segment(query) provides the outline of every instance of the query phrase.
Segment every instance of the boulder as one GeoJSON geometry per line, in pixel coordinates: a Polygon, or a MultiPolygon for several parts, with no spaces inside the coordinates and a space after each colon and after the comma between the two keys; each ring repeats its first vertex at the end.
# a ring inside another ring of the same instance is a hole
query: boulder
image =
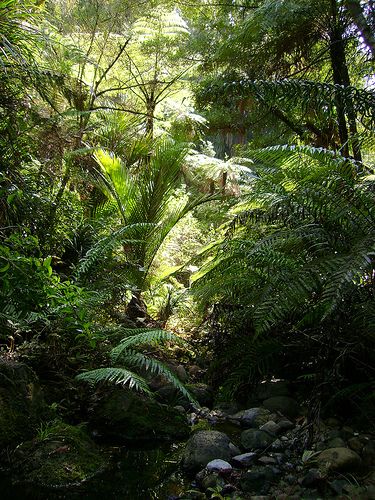
{"type": "Polygon", "coordinates": [[[263,406],[272,412],[279,412],[283,415],[293,418],[297,416],[299,411],[299,406],[296,400],[292,398],[285,396],[276,396],[263,401],[263,406]]]}
{"type": "Polygon", "coordinates": [[[125,388],[117,389],[117,388],[110,391],[97,402],[92,420],[92,424],[100,435],[122,441],[133,440],[161,440],[182,439],[186,437],[190,434],[190,428],[187,419],[187,415],[172,407],[160,404],[152,399],[125,388]]]}
{"type": "Polygon", "coordinates": [[[230,445],[231,443],[229,437],[224,433],[217,431],[199,431],[189,438],[184,451],[182,463],[184,468],[188,470],[198,470],[204,468],[210,462],[214,460],[219,459],[229,462],[232,456],[235,454],[230,445]]]}
{"type": "Polygon", "coordinates": [[[271,445],[275,439],[275,437],[265,431],[254,429],[249,429],[242,432],[241,437],[241,444],[245,449],[250,451],[260,449],[264,449],[271,445]]]}
{"type": "Polygon", "coordinates": [[[38,435],[36,439],[22,443],[15,451],[12,457],[12,464],[16,482],[46,488],[57,488],[81,485],[104,471],[107,465],[103,454],[88,436],[83,428],[78,426],[74,427],[59,421],[54,421],[44,427],[43,432],[38,435]]]}
{"type": "Polygon", "coordinates": [[[229,417],[229,420],[239,423],[242,427],[249,428],[258,428],[263,425],[271,419],[271,414],[269,410],[262,408],[252,408],[250,409],[243,410],[229,417]]]}
{"type": "Polygon", "coordinates": [[[186,387],[201,406],[212,408],[213,404],[213,391],[211,387],[206,384],[200,383],[193,384],[187,384],[186,387]]]}
{"type": "Polygon", "coordinates": [[[26,439],[31,438],[35,430],[43,417],[47,417],[48,410],[45,404],[35,373],[25,364],[0,358],[0,449],[10,445],[14,445],[26,439]]]}
{"type": "Polygon", "coordinates": [[[331,471],[346,472],[350,472],[356,470],[361,464],[361,459],[359,455],[354,451],[350,449],[343,447],[339,447],[335,448],[330,448],[322,451],[317,457],[317,462],[320,469],[331,471]]]}

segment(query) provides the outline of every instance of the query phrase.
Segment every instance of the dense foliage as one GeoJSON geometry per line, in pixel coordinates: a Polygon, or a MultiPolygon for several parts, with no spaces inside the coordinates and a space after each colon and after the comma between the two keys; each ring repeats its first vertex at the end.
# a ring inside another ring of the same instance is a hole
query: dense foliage
{"type": "Polygon", "coordinates": [[[327,403],[340,399],[369,406],[375,379],[373,345],[375,336],[374,273],[375,182],[374,149],[375,102],[372,76],[375,47],[373,2],[330,0],[247,0],[227,2],[109,1],[46,1],[0,0],[0,334],[3,351],[34,357],[53,351],[54,368],[91,382],[110,381],[149,391],[142,370],[162,374],[189,398],[189,394],[162,361],[164,353],[154,340],[178,341],[179,336],[162,331],[163,326],[191,337],[211,362],[210,377],[221,396],[240,396],[243,389],[271,377],[309,380],[312,400],[327,403]],[[144,337],[139,328],[151,327],[144,337]],[[144,353],[152,345],[151,357],[144,353]]]}

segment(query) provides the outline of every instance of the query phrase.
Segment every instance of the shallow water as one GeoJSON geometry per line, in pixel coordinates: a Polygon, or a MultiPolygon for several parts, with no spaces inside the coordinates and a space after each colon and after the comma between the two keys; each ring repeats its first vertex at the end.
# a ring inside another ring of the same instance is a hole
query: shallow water
{"type": "Polygon", "coordinates": [[[112,468],[82,487],[66,489],[37,488],[29,486],[12,484],[10,478],[5,476],[0,477],[0,499],[5,500],[22,500],[26,499],[35,500],[81,499],[104,500],[114,499],[119,500],[151,500],[156,499],[160,500],[176,497],[188,488],[188,484],[184,484],[184,479],[179,470],[180,447],[169,444],[150,448],[136,449],[120,449],[116,455],[112,468]]]}

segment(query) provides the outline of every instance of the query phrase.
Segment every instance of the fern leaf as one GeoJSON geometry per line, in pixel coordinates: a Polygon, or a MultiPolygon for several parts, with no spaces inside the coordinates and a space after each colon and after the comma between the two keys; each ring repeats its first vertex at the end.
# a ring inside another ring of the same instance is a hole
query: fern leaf
{"type": "Polygon", "coordinates": [[[152,394],[151,393],[146,381],[138,375],[124,368],[109,367],[111,368],[101,368],[82,373],[76,376],[77,380],[89,383],[91,385],[95,385],[102,382],[107,382],[122,385],[128,385],[132,389],[148,394],[152,394]]]}

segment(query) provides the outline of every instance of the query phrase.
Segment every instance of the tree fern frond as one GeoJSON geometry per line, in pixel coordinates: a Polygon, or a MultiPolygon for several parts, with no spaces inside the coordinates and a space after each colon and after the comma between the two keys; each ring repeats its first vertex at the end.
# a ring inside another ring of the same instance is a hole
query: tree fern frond
{"type": "Polygon", "coordinates": [[[143,355],[143,354],[133,350],[128,350],[119,352],[115,350],[112,350],[111,357],[114,362],[120,361],[126,365],[147,370],[155,374],[159,374],[163,376],[189,401],[195,404],[198,404],[194,398],[173,372],[163,363],[153,358],[143,355]]]}
{"type": "Polygon", "coordinates": [[[171,332],[159,329],[123,329],[124,333],[128,332],[132,335],[121,340],[120,344],[115,348],[113,352],[117,349],[122,350],[126,349],[130,346],[140,345],[145,344],[150,344],[164,342],[174,342],[180,345],[187,345],[186,341],[185,341],[179,336],[171,332]]]}
{"type": "Polygon", "coordinates": [[[102,382],[107,382],[122,385],[128,385],[130,388],[150,395],[151,393],[146,381],[138,375],[124,368],[109,367],[111,368],[101,368],[82,373],[76,376],[76,380],[86,382],[91,385],[95,385],[102,382]]]}

